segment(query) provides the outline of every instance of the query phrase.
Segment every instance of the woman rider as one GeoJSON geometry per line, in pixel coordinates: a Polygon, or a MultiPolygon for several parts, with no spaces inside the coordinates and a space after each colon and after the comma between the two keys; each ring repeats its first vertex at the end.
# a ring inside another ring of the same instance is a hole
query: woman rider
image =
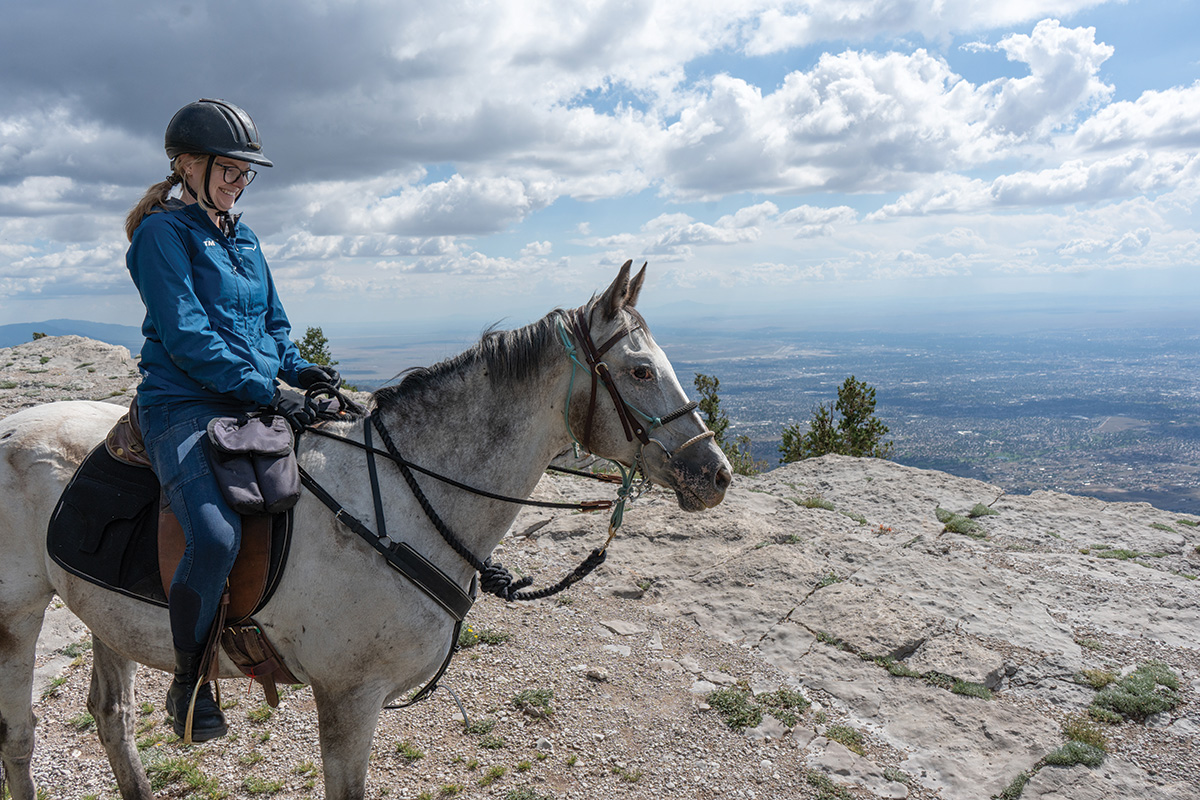
{"type": "Polygon", "coordinates": [[[202,654],[212,628],[225,583],[240,545],[241,519],[223,499],[203,446],[208,420],[270,407],[297,425],[309,422],[299,402],[280,395],[275,379],[306,388],[317,382],[339,383],[337,371],[305,361],[289,338],[290,328],[256,235],[230,210],[257,172],[250,165],[273,167],[263,153],[256,125],[242,108],[221,100],[202,99],[177,111],[167,128],[164,142],[172,174],[152,187],[128,215],[125,228],[131,242],[126,263],[146,308],[137,403],[147,453],[186,538],[186,550],[170,585],[169,614],[177,666],[165,703],[177,735],[183,737],[189,702],[196,696],[191,737],[198,742],[224,735],[228,727],[207,683],[199,686],[202,654]],[[180,198],[170,196],[175,185],[182,185],[180,198]]]}

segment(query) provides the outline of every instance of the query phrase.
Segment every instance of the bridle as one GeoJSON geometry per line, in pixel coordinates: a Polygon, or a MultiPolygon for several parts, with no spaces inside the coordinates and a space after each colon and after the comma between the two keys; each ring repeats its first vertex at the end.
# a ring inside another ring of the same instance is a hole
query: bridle
{"type": "Polygon", "coordinates": [[[643,458],[645,447],[652,443],[661,448],[668,461],[689,447],[703,440],[715,437],[715,432],[707,430],[691,438],[673,451],[657,439],[650,435],[650,431],[662,427],[696,410],[699,403],[691,401],[660,417],[651,417],[624,400],[603,357],[613,346],[636,331],[645,328],[639,320],[632,325],[626,323],[601,345],[597,346],[592,338],[587,314],[582,307],[564,313],[558,317],[558,331],[572,363],[572,374],[563,416],[568,432],[576,446],[590,453],[592,432],[598,397],[598,384],[602,383],[609,395],[623,428],[627,442],[633,442],[635,435],[640,444],[633,469],[646,475],[643,458]],[[590,374],[591,385],[583,441],[576,438],[570,422],[570,403],[576,372],[580,367],[590,374]],[[567,331],[567,322],[563,320],[567,315],[578,347],[573,343],[567,331]],[[584,360],[580,361],[580,351],[584,360]]]}

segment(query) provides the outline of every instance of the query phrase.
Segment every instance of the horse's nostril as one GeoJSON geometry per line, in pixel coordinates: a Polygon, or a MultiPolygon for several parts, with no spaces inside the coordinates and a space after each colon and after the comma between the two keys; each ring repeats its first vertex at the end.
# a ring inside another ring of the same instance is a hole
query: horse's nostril
{"type": "Polygon", "coordinates": [[[728,489],[732,482],[732,472],[723,466],[716,474],[714,480],[714,487],[723,493],[728,489]]]}

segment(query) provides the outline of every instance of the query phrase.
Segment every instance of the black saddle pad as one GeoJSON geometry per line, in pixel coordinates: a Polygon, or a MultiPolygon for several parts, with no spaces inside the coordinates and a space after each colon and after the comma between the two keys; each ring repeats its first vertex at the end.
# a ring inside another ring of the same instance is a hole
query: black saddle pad
{"type": "MultiPolygon", "coordinates": [[[[88,455],[64,490],[52,515],[47,531],[47,549],[51,558],[65,570],[92,583],[165,608],[167,601],[159,574],[157,529],[161,486],[151,469],[129,465],[114,458],[102,442],[88,455]]],[[[272,529],[270,562],[266,591],[258,607],[265,605],[278,583],[290,546],[292,514],[288,513],[276,515],[272,529]]]]}

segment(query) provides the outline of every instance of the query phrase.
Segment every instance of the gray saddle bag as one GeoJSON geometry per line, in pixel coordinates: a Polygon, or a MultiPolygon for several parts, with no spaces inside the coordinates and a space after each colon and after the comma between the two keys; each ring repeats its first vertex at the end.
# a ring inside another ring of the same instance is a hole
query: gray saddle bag
{"type": "Polygon", "coordinates": [[[209,422],[207,430],[210,447],[210,461],[225,498],[233,510],[245,515],[280,513],[291,508],[299,499],[301,488],[294,448],[294,434],[287,420],[279,414],[268,417],[252,415],[244,417],[217,417],[209,422]]]}

